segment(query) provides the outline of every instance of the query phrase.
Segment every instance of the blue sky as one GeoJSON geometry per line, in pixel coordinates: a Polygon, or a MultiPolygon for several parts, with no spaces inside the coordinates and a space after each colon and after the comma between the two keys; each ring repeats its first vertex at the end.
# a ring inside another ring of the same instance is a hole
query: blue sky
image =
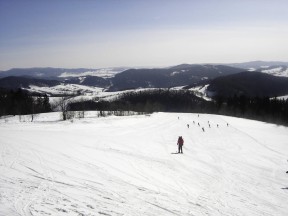
{"type": "Polygon", "coordinates": [[[168,66],[183,63],[225,63],[257,60],[288,61],[288,1],[282,0],[128,0],[0,0],[0,70],[5,70],[16,67],[66,67],[70,68],[85,67],[91,68],[125,66],[168,66]]]}

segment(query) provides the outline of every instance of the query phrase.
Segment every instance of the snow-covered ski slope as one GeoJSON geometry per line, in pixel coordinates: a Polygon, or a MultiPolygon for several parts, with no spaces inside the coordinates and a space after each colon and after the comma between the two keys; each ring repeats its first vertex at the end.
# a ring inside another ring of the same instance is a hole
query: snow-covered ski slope
{"type": "Polygon", "coordinates": [[[59,113],[37,115],[35,122],[19,122],[18,116],[0,120],[0,215],[10,216],[53,215],[58,216],[129,215],[192,215],[197,216],[208,215],[247,216],[251,215],[268,216],[286,216],[288,211],[288,174],[285,173],[288,168],[288,128],[267,123],[222,116],[201,114],[197,118],[197,114],[157,113],[147,116],[137,116],[96,118],[92,112],[86,119],[70,121],[56,121],[59,117],[59,113]],[[176,141],[179,135],[183,136],[185,142],[183,150],[184,154],[174,154],[177,149],[176,141]],[[209,120],[211,128],[207,127],[209,120]],[[205,126],[205,133],[201,130],[205,126]]]}

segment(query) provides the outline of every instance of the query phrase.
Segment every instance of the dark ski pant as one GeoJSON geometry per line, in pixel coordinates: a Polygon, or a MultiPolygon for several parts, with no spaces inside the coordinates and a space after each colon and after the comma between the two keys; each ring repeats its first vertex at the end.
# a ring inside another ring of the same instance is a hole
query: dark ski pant
{"type": "Polygon", "coordinates": [[[178,153],[183,153],[182,146],[184,145],[178,144],[178,153]]]}

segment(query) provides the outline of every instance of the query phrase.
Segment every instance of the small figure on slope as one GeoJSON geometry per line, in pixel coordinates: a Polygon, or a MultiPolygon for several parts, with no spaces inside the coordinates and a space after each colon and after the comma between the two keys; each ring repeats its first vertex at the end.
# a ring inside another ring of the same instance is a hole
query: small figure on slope
{"type": "Polygon", "coordinates": [[[178,147],[178,153],[182,153],[183,155],[183,152],[182,148],[184,144],[184,141],[182,137],[183,136],[179,136],[177,143],[178,147]]]}

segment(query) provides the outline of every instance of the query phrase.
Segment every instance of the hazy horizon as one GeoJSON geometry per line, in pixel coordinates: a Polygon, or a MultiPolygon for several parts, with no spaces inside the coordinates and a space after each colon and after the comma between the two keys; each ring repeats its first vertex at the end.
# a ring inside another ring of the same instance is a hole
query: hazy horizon
{"type": "MultiPolygon", "coordinates": [[[[176,64],[170,65],[160,65],[156,66],[150,65],[138,66],[140,65],[130,66],[121,66],[93,67],[63,67],[59,66],[55,67],[47,66],[41,66],[21,67],[15,67],[2,70],[0,70],[0,72],[8,71],[14,69],[26,69],[45,68],[49,68],[68,69],[88,69],[92,70],[103,69],[108,69],[127,68],[133,68],[137,69],[146,68],[165,68],[172,67],[184,64],[193,65],[203,65],[207,64],[214,65],[224,65],[241,64],[257,62],[264,62],[275,63],[275,65],[278,63],[283,63],[288,64],[288,61],[269,61],[255,60],[251,60],[253,61],[243,62],[231,62],[227,63],[221,62],[204,62],[196,63],[198,62],[190,63],[184,62],[176,64]]],[[[264,65],[262,66],[267,66],[265,65],[264,65]]]]}
{"type": "Polygon", "coordinates": [[[288,15],[286,11],[288,7],[288,2],[284,0],[244,0],[240,1],[218,0],[197,1],[193,0],[158,0],[154,1],[110,0],[103,1],[97,0],[62,0],[58,1],[14,0],[0,0],[0,70],[7,70],[13,68],[48,67],[67,68],[95,68],[118,67],[163,67],[185,63],[189,64],[198,63],[236,63],[260,60],[265,61],[281,61],[288,62],[288,46],[286,42],[288,37],[288,15]]]}

